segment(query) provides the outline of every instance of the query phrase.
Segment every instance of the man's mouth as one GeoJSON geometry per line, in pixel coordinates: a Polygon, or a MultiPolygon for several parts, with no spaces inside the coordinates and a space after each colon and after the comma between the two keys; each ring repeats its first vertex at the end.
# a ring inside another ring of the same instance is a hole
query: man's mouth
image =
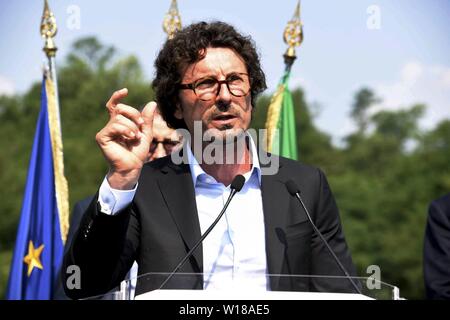
{"type": "Polygon", "coordinates": [[[212,122],[220,125],[227,124],[233,121],[238,118],[234,115],[230,114],[220,114],[212,117],[212,122]]]}

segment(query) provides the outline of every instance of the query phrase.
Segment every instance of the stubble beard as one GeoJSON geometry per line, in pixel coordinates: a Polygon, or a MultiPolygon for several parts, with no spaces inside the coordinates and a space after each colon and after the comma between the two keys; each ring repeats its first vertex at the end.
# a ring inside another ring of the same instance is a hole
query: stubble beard
{"type": "Polygon", "coordinates": [[[245,131],[241,128],[235,128],[231,125],[225,125],[218,128],[211,128],[205,131],[205,141],[210,142],[208,143],[227,145],[225,144],[235,143],[239,139],[245,136],[245,131]]]}

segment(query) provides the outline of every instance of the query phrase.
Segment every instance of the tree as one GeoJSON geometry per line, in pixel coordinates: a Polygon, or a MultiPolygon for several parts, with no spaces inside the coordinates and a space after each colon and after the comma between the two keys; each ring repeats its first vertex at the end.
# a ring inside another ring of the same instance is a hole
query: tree
{"type": "Polygon", "coordinates": [[[362,88],[355,94],[354,101],[352,105],[352,109],[350,114],[356,123],[359,129],[359,132],[363,133],[366,131],[368,123],[368,112],[371,106],[380,101],[375,95],[371,89],[367,88],[362,88]]]}

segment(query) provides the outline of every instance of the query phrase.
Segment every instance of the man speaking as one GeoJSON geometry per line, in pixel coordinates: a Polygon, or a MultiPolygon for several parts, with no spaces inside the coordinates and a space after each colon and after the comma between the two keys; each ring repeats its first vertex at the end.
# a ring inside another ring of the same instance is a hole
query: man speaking
{"type": "MultiPolygon", "coordinates": [[[[232,26],[221,22],[200,22],[186,27],[165,43],[155,62],[156,74],[153,84],[157,101],[148,103],[141,112],[120,102],[127,94],[126,88],[115,92],[106,105],[111,119],[96,135],[96,140],[109,166],[109,171],[83,218],[78,232],[65,258],[63,270],[74,264],[81,269],[81,289],[65,288],[68,297],[79,298],[101,294],[118,285],[136,259],[139,266],[138,274],[162,272],[204,273],[197,281],[178,283],[173,279],[171,287],[206,290],[244,287],[248,290],[354,291],[349,281],[327,281],[316,278],[297,280],[280,277],[268,277],[269,274],[343,276],[339,263],[354,276],[355,270],[344,236],[337,207],[324,174],[319,170],[285,158],[269,155],[270,163],[261,161],[263,153],[248,133],[256,98],[266,87],[264,74],[252,40],[236,31],[232,26]],[[170,128],[184,129],[189,135],[180,154],[183,161],[175,161],[174,154],[145,164],[152,138],[152,116],[157,107],[170,128]],[[312,222],[323,235],[323,240],[315,231],[304,210],[286,187],[288,180],[298,187],[312,222]],[[328,242],[336,257],[328,252],[324,239],[328,242]],[[265,167],[275,165],[275,170],[265,171],[265,167]],[[236,183],[238,176],[243,176],[242,182],[236,183]]],[[[138,280],[136,294],[152,289],[138,280]]],[[[71,276],[63,271],[63,277],[71,276]]]]}

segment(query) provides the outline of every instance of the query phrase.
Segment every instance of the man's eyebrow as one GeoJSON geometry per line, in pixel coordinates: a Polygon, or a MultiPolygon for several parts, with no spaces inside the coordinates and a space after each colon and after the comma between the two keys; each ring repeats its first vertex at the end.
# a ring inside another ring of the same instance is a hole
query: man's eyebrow
{"type": "MultiPolygon", "coordinates": [[[[195,82],[201,80],[210,78],[217,79],[219,78],[215,75],[211,73],[206,73],[203,75],[199,75],[191,80],[187,81],[188,80],[181,81],[184,82],[195,82]]],[[[243,74],[247,74],[247,72],[243,71],[232,71],[226,74],[225,75],[225,79],[233,75],[243,74]]]]}
{"type": "Polygon", "coordinates": [[[204,74],[206,75],[201,75],[193,78],[191,81],[196,81],[207,78],[217,78],[214,75],[210,74],[204,74]]]}
{"type": "Polygon", "coordinates": [[[243,75],[243,74],[247,75],[247,72],[241,71],[235,71],[228,73],[226,76],[227,78],[234,75],[243,75]]]}
{"type": "MultiPolygon", "coordinates": [[[[228,78],[229,76],[242,74],[246,74],[246,72],[236,71],[232,71],[230,72],[226,74],[225,73],[225,78],[228,78]]],[[[198,80],[206,78],[212,78],[217,79],[217,76],[215,75],[210,74],[208,75],[202,76],[198,78],[198,80]]]]}

